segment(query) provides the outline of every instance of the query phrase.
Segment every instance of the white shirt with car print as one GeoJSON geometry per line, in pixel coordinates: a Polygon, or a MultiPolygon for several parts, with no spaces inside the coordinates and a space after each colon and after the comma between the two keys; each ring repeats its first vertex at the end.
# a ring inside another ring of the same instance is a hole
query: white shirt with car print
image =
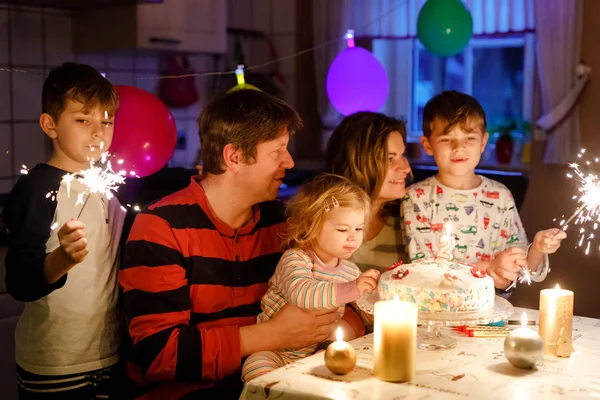
{"type": "Polygon", "coordinates": [[[443,185],[434,177],[428,178],[409,187],[407,199],[402,203],[407,244],[407,248],[411,262],[421,259],[429,259],[434,257],[439,248],[440,239],[445,233],[444,225],[448,222],[456,242],[453,254],[456,261],[472,264],[493,259],[494,255],[510,247],[527,246],[527,237],[523,227],[510,190],[502,184],[480,175],[481,183],[477,188],[466,190],[458,190],[443,185]]]}

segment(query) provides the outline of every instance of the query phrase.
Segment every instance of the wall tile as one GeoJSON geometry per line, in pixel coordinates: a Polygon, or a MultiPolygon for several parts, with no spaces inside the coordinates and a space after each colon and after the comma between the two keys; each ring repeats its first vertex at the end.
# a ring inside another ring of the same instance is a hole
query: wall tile
{"type": "Polygon", "coordinates": [[[71,34],[71,17],[69,16],[57,14],[45,14],[44,17],[45,38],[46,50],[46,65],[57,66],[68,61],[73,61],[75,57],[72,51],[71,34]]]}
{"type": "Polygon", "coordinates": [[[15,150],[13,162],[14,167],[17,172],[21,169],[22,164],[26,165],[28,168],[32,168],[37,164],[47,161],[47,156],[46,152],[47,144],[47,137],[41,129],[39,124],[16,124],[14,127],[14,144],[15,150]]]}
{"type": "MultiPolygon", "coordinates": [[[[11,176],[12,172],[12,162],[13,155],[11,151],[11,142],[10,123],[2,123],[0,126],[0,177],[6,177],[11,176]]],[[[0,193],[4,193],[1,191],[0,189],[0,193]]]]}
{"type": "Polygon", "coordinates": [[[129,55],[109,55],[107,58],[107,70],[132,70],[134,67],[134,57],[129,55]]]}
{"type": "Polygon", "coordinates": [[[38,120],[41,113],[41,96],[44,77],[35,73],[42,73],[42,70],[29,70],[34,73],[13,73],[13,95],[14,117],[17,120],[38,120]]]}
{"type": "Polygon", "coordinates": [[[8,64],[9,60],[8,37],[9,22],[8,21],[9,11],[5,9],[0,9],[0,64],[8,64]]]}
{"type": "Polygon", "coordinates": [[[5,121],[10,119],[10,86],[9,88],[10,73],[0,71],[0,121],[5,121]]]}
{"type": "Polygon", "coordinates": [[[77,62],[89,65],[95,68],[101,72],[106,72],[107,67],[106,56],[102,54],[98,54],[78,53],[76,57],[77,62]]]}
{"type": "Polygon", "coordinates": [[[11,49],[12,63],[18,65],[24,65],[43,66],[43,61],[42,21],[42,16],[41,12],[29,12],[14,10],[10,10],[11,30],[11,37],[13,45],[11,49]]]}

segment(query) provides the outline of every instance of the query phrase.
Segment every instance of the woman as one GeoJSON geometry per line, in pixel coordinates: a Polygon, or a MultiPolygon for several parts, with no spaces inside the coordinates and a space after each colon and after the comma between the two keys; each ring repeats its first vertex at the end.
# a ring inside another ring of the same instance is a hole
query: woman
{"type": "Polygon", "coordinates": [[[334,131],[328,143],[326,154],[327,171],[344,176],[359,186],[368,193],[371,199],[371,221],[366,230],[366,239],[350,260],[357,264],[361,270],[376,269],[382,272],[393,263],[407,260],[403,236],[403,222],[400,213],[400,201],[406,194],[406,179],[412,177],[409,163],[405,156],[406,146],[406,130],[405,123],[380,113],[366,112],[358,112],[345,118],[334,131]]]}

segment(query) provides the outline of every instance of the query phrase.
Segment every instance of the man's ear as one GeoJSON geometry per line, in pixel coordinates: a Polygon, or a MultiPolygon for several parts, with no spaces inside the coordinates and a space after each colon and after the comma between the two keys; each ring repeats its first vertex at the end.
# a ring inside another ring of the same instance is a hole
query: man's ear
{"type": "Polygon", "coordinates": [[[428,139],[424,136],[421,136],[420,139],[422,146],[427,155],[432,156],[433,154],[433,152],[431,144],[428,139]]]}
{"type": "Polygon", "coordinates": [[[480,151],[483,155],[483,153],[485,150],[486,145],[489,138],[489,136],[488,132],[484,132],[482,140],[482,142],[480,151]]]}
{"type": "Polygon", "coordinates": [[[229,143],[223,149],[223,158],[226,169],[229,169],[235,172],[238,171],[243,161],[242,153],[240,149],[236,148],[233,144],[229,143]]]}
{"type": "Polygon", "coordinates": [[[48,113],[44,113],[40,116],[40,120],[39,120],[41,128],[45,133],[46,135],[52,139],[57,138],[56,125],[54,120],[48,113]]]}

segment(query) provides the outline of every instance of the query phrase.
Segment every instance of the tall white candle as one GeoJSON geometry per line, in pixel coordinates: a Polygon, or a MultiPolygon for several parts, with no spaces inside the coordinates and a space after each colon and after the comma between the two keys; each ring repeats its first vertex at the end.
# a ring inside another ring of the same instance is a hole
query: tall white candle
{"type": "Polygon", "coordinates": [[[544,354],[562,357],[569,357],[574,350],[572,343],[572,326],[574,299],[574,293],[568,290],[560,289],[558,283],[554,289],[545,289],[540,292],[540,315],[539,332],[544,344],[544,354]]]}
{"type": "Polygon", "coordinates": [[[398,302],[397,297],[393,300],[376,302],[374,309],[374,375],[381,380],[395,382],[406,382],[414,379],[416,372],[415,361],[416,355],[417,321],[417,306],[413,303],[398,302]]]}

